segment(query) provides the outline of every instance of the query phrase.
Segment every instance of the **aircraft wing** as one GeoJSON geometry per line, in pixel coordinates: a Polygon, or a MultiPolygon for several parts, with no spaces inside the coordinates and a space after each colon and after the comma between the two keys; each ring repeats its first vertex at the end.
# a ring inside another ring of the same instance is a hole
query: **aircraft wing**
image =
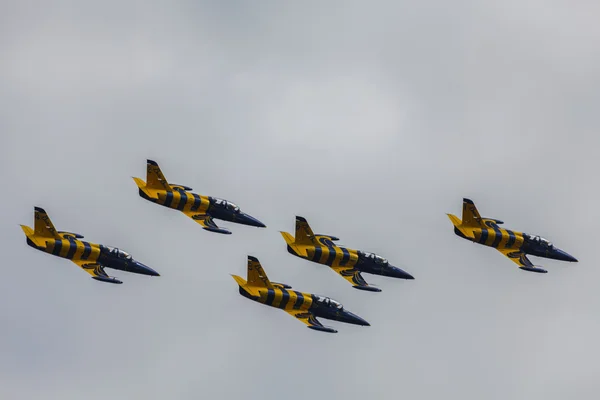
{"type": "Polygon", "coordinates": [[[354,288],[368,291],[379,292],[382,290],[375,287],[369,285],[362,276],[360,271],[352,267],[348,267],[332,266],[331,268],[343,277],[352,284],[354,288]]]}
{"type": "Polygon", "coordinates": [[[95,279],[104,282],[119,284],[123,283],[112,276],[111,278],[104,270],[103,266],[95,261],[91,263],[83,260],[72,260],[73,262],[91,275],[93,279],[95,279]]]}
{"type": "Polygon", "coordinates": [[[336,333],[337,332],[334,328],[326,327],[319,322],[314,315],[314,314],[309,311],[305,310],[283,310],[285,311],[300,321],[306,324],[309,328],[320,331],[332,333],[336,333]]]}
{"type": "Polygon", "coordinates": [[[232,234],[229,230],[222,228],[218,227],[211,216],[205,213],[198,213],[191,211],[187,211],[189,212],[184,212],[187,216],[191,218],[202,226],[206,230],[217,233],[228,234],[232,234]]]}
{"type": "Polygon", "coordinates": [[[500,252],[517,264],[520,268],[524,270],[533,272],[546,273],[547,271],[538,267],[534,266],[532,262],[528,259],[526,254],[522,251],[511,249],[498,249],[500,252]]]}

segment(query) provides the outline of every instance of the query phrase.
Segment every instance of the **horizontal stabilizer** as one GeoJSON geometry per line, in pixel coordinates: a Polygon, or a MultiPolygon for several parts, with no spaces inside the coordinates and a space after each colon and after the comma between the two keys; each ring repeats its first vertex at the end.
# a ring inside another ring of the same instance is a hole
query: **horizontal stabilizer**
{"type": "Polygon", "coordinates": [[[289,233],[280,231],[280,232],[287,244],[288,252],[298,256],[307,256],[305,247],[301,246],[297,246],[295,242],[295,238],[290,234],[289,233]]]}
{"type": "Polygon", "coordinates": [[[311,329],[323,332],[333,333],[337,333],[338,331],[332,328],[323,326],[313,325],[308,325],[307,327],[311,329]]]}
{"type": "Polygon", "coordinates": [[[382,290],[376,287],[370,286],[364,286],[355,285],[353,288],[366,291],[377,292],[381,292],[382,290]]]}
{"type": "Polygon", "coordinates": [[[520,269],[527,271],[539,273],[546,273],[549,271],[533,266],[522,266],[524,267],[520,267],[520,269]]]}
{"type": "Polygon", "coordinates": [[[473,239],[473,238],[470,232],[465,229],[461,220],[456,215],[450,214],[446,214],[454,226],[454,231],[457,235],[465,238],[466,239],[473,239]]]}
{"type": "Polygon", "coordinates": [[[117,284],[122,284],[123,282],[113,277],[96,276],[92,276],[93,279],[103,282],[117,284]]]}

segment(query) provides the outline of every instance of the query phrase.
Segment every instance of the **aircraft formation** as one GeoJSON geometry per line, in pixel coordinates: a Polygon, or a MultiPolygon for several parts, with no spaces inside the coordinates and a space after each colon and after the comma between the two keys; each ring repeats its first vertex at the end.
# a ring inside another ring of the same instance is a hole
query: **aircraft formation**
{"type": "MultiPolygon", "coordinates": [[[[34,227],[21,225],[28,245],[36,249],[71,261],[91,275],[93,279],[103,282],[121,284],[120,280],[107,274],[105,268],[152,276],[160,276],[158,272],[138,261],[125,251],[112,247],[84,241],[82,235],[64,231],[57,231],[45,210],[36,206],[34,210],[34,227]]],[[[355,289],[381,293],[381,289],[368,284],[362,275],[364,273],[409,280],[415,279],[411,274],[393,265],[380,255],[335,244],[337,237],[323,234],[314,234],[306,219],[296,215],[295,237],[286,232],[280,232],[291,255],[316,263],[326,265],[350,283],[355,289]]],[[[290,285],[270,281],[257,257],[247,255],[247,279],[232,274],[238,286],[240,295],[261,304],[281,309],[307,325],[311,329],[324,332],[337,333],[335,329],[323,325],[317,318],[323,318],[363,326],[370,326],[366,320],[348,311],[337,301],[328,297],[292,290],[290,285]]],[[[265,224],[241,210],[236,204],[224,199],[193,193],[192,188],[168,182],[157,163],[147,159],[147,181],[134,177],[141,198],[165,207],[180,211],[198,223],[209,232],[228,234],[232,232],[217,225],[215,219],[256,227],[267,228],[265,224]]],[[[463,198],[462,220],[455,215],[447,214],[454,227],[454,233],[460,237],[476,243],[495,248],[518,265],[521,270],[546,274],[545,269],[535,265],[528,259],[528,255],[577,263],[576,258],[561,250],[542,237],[498,227],[504,222],[491,218],[482,218],[472,200],[463,198]]]]}

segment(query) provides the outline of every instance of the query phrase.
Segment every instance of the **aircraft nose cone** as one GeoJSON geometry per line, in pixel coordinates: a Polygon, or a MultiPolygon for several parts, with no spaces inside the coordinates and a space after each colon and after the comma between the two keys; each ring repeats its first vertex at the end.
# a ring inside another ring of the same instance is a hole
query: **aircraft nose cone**
{"type": "Polygon", "coordinates": [[[136,270],[135,272],[146,275],[153,276],[160,276],[160,274],[151,268],[141,263],[137,262],[136,265],[136,270]]]}
{"type": "Polygon", "coordinates": [[[241,223],[252,226],[259,227],[265,227],[267,226],[257,219],[247,214],[243,213],[241,213],[238,218],[241,223]]]}
{"type": "Polygon", "coordinates": [[[391,276],[402,279],[413,280],[415,279],[412,275],[401,269],[396,267],[391,267],[393,272],[393,275],[391,276]]]}
{"type": "Polygon", "coordinates": [[[349,323],[357,325],[366,326],[370,326],[370,325],[367,321],[360,317],[348,311],[344,311],[344,317],[345,317],[343,321],[349,323]]]}
{"type": "Polygon", "coordinates": [[[573,262],[578,262],[578,260],[574,257],[567,253],[559,249],[557,249],[555,250],[557,254],[559,259],[564,261],[573,262]]]}

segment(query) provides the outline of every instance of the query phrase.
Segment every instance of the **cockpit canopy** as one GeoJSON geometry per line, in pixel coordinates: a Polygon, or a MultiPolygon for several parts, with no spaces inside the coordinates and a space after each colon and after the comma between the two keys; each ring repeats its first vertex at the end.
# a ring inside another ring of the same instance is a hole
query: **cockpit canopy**
{"type": "Polygon", "coordinates": [[[539,244],[546,247],[553,247],[553,244],[549,241],[546,239],[539,236],[536,236],[527,234],[528,239],[534,242],[534,243],[539,244]]]}
{"type": "Polygon", "coordinates": [[[342,310],[343,308],[342,304],[330,298],[318,295],[315,295],[315,301],[320,304],[330,307],[336,308],[337,309],[342,310]]]}
{"type": "Polygon", "coordinates": [[[240,213],[240,208],[235,204],[229,201],[223,199],[215,198],[214,197],[215,203],[215,204],[223,207],[236,213],[240,213]]]}
{"type": "Polygon", "coordinates": [[[107,248],[110,252],[111,254],[123,259],[130,260],[132,260],[132,256],[128,253],[124,251],[117,248],[107,246],[107,248]]]}
{"type": "Polygon", "coordinates": [[[372,253],[364,252],[360,252],[364,257],[375,262],[376,263],[382,265],[386,265],[388,264],[388,260],[376,254],[372,253]]]}

